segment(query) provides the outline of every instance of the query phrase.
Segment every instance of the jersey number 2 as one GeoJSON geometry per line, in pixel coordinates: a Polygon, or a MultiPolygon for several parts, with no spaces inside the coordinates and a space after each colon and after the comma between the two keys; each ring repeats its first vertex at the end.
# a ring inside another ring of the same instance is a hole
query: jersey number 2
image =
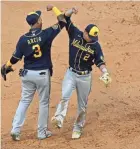
{"type": "Polygon", "coordinates": [[[91,54],[86,54],[83,59],[86,61],[89,59],[90,55],[91,54]]]}
{"type": "Polygon", "coordinates": [[[39,45],[37,44],[35,45],[33,45],[32,48],[35,52],[34,57],[37,58],[41,57],[42,55],[42,53],[39,45]]]}

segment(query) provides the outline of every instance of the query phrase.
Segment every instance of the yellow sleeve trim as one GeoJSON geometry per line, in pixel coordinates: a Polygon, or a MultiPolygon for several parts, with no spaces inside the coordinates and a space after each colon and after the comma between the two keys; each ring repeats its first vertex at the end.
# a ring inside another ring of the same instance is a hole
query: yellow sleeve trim
{"type": "Polygon", "coordinates": [[[60,10],[56,7],[52,7],[54,8],[52,9],[54,12],[56,16],[58,16],[62,14],[60,10]]]}
{"type": "Polygon", "coordinates": [[[12,62],[11,64],[10,59],[6,64],[7,67],[12,66],[12,62]]]}

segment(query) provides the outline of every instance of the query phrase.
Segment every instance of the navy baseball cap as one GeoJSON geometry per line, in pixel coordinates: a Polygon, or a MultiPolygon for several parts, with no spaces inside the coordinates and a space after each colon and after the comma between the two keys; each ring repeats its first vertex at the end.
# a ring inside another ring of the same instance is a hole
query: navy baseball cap
{"type": "Polygon", "coordinates": [[[33,24],[37,23],[38,20],[41,15],[41,11],[34,11],[36,12],[31,12],[27,15],[26,20],[29,25],[35,25],[33,24]]]}
{"type": "Polygon", "coordinates": [[[89,36],[92,41],[98,41],[98,36],[99,30],[97,26],[93,24],[89,24],[85,29],[89,36]]]}

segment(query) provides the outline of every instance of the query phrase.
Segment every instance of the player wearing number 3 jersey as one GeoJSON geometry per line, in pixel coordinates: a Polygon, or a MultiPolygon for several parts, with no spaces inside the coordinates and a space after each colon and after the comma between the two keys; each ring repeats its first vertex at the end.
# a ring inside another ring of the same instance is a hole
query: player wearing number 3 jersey
{"type": "Polygon", "coordinates": [[[31,12],[27,15],[26,19],[27,23],[31,26],[31,28],[28,33],[27,33],[20,37],[20,38],[17,44],[16,49],[11,58],[7,63],[2,66],[2,70],[6,70],[7,74],[9,69],[12,65],[16,63],[24,57],[24,68],[20,70],[19,75],[21,76],[22,84],[22,92],[21,99],[20,101],[14,117],[12,127],[13,125],[11,132],[12,139],[16,141],[20,140],[20,136],[21,128],[24,122],[27,109],[31,102],[36,91],[38,92],[39,98],[39,106],[38,127],[38,131],[37,135],[38,139],[44,139],[52,135],[50,131],[48,131],[48,119],[49,109],[50,87],[50,77],[52,74],[51,48],[52,43],[55,37],[59,34],[61,30],[64,26],[64,17],[59,17],[61,16],[61,12],[55,7],[53,9],[57,16],[59,22],[56,24],[46,29],[42,30],[42,26],[41,11],[31,12]]]}

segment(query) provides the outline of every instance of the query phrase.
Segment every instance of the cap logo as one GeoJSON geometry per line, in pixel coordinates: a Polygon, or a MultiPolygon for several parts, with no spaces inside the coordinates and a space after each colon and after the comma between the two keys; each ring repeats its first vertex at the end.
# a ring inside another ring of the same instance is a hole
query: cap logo
{"type": "Polygon", "coordinates": [[[95,27],[92,27],[89,33],[90,36],[98,36],[99,31],[98,27],[94,26],[95,27]]]}
{"type": "Polygon", "coordinates": [[[37,14],[35,15],[39,16],[40,15],[35,12],[31,12],[27,15],[37,14]]]}

